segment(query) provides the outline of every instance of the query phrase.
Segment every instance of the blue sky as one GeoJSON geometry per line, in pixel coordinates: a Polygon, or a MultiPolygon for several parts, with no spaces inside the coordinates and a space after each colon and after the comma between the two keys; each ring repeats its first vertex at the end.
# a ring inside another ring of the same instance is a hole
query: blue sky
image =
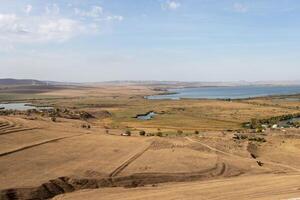
{"type": "Polygon", "coordinates": [[[191,81],[229,81],[296,80],[300,80],[300,2],[296,0],[123,0],[75,0],[69,1],[63,0],[57,1],[51,0],[0,0],[0,77],[29,78],[63,81],[98,81],[121,80],[168,80],[191,81]]]}

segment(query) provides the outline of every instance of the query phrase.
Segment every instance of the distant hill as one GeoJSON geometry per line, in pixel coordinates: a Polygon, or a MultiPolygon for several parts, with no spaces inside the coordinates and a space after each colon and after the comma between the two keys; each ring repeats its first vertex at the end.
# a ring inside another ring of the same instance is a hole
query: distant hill
{"type": "Polygon", "coordinates": [[[16,86],[27,85],[25,86],[34,85],[48,85],[52,86],[59,85],[148,85],[152,86],[181,87],[199,87],[222,86],[240,86],[263,85],[300,85],[300,81],[261,81],[251,82],[243,81],[221,82],[209,82],[193,81],[189,82],[177,81],[154,81],[156,80],[150,81],[129,81],[131,80],[125,81],[116,81],[94,82],[81,82],[83,83],[75,82],[64,82],[50,81],[46,81],[31,79],[21,79],[5,78],[0,80],[0,86],[16,86]]]}
{"type": "Polygon", "coordinates": [[[104,82],[84,83],[87,84],[96,84],[103,85],[107,84],[118,85],[143,85],[158,86],[175,87],[199,87],[228,86],[257,86],[261,85],[263,86],[268,85],[273,86],[271,85],[277,86],[298,85],[300,85],[300,81],[262,81],[250,82],[246,81],[216,82],[209,82],[193,81],[189,82],[179,81],[154,81],[156,80],[150,81],[132,81],[128,80],[130,81],[108,81],[104,82]]]}
{"type": "Polygon", "coordinates": [[[32,79],[15,79],[7,78],[5,79],[0,79],[0,85],[47,85],[47,82],[43,81],[36,80],[32,79]]]}
{"type": "Polygon", "coordinates": [[[57,85],[80,85],[80,83],[64,82],[50,81],[46,81],[31,79],[19,79],[7,78],[3,78],[5,79],[0,79],[0,86],[22,86],[27,85],[25,86],[34,85],[38,85],[36,86],[43,85],[48,85],[52,86],[57,85]]]}

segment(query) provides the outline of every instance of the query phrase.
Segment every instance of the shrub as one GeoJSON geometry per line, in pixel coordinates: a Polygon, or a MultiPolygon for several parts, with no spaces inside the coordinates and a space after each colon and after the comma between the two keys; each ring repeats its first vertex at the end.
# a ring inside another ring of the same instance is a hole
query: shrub
{"type": "Polygon", "coordinates": [[[156,136],[161,137],[163,136],[162,132],[158,132],[156,135],[156,136]]]}
{"type": "Polygon", "coordinates": [[[81,127],[84,128],[90,129],[92,127],[88,124],[82,124],[81,127]]]}
{"type": "Polygon", "coordinates": [[[82,111],[82,112],[79,113],[80,117],[80,119],[85,120],[92,118],[96,118],[94,116],[87,112],[82,111]]]}
{"type": "Polygon", "coordinates": [[[262,143],[266,142],[266,139],[261,137],[254,137],[247,139],[250,141],[262,142],[262,143]]]}
{"type": "Polygon", "coordinates": [[[250,124],[250,128],[253,129],[260,128],[261,126],[261,124],[259,120],[255,118],[252,118],[250,124]]]}
{"type": "Polygon", "coordinates": [[[126,130],[125,134],[129,136],[131,136],[131,131],[130,130],[126,130]]]}
{"type": "Polygon", "coordinates": [[[198,135],[199,133],[199,131],[197,129],[194,133],[198,135]]]}
{"type": "Polygon", "coordinates": [[[264,132],[264,129],[261,127],[257,127],[255,131],[258,133],[260,133],[264,132]]]}
{"type": "Polygon", "coordinates": [[[145,136],[146,134],[146,132],[142,130],[142,131],[139,132],[140,136],[145,136]]]}
{"type": "Polygon", "coordinates": [[[249,138],[245,135],[241,134],[234,134],[234,135],[233,139],[242,140],[249,138]]]}
{"type": "Polygon", "coordinates": [[[177,132],[179,135],[183,134],[183,131],[182,130],[178,130],[177,132]]]}

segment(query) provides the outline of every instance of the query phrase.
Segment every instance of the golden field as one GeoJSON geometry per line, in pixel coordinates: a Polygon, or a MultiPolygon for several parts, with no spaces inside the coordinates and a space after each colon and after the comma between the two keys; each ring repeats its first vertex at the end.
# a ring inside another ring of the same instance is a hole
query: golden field
{"type": "Polygon", "coordinates": [[[144,96],[159,93],[150,85],[118,85],[68,86],[60,88],[47,88],[40,92],[38,88],[33,92],[24,92],[7,89],[0,93],[1,102],[14,101],[28,102],[39,105],[48,105],[60,110],[66,109],[76,112],[87,112],[95,117],[88,119],[74,119],[58,116],[54,122],[49,116],[44,116],[37,113],[0,116],[0,181],[1,199],[43,199],[47,198],[62,199],[210,199],[287,199],[300,197],[300,130],[295,128],[280,130],[268,130],[263,133],[252,133],[241,125],[253,118],[262,119],[288,114],[299,113],[300,101],[289,101],[284,97],[271,97],[242,100],[225,101],[221,100],[146,100],[144,96]],[[249,137],[264,137],[266,142],[232,139],[237,132],[241,132],[249,137]],[[157,113],[152,120],[138,120],[134,116],[152,111],[157,113]],[[126,130],[132,132],[132,136],[121,136],[126,130]],[[139,136],[141,130],[153,136],[139,136]],[[88,124],[91,128],[85,128],[82,124],[88,124]],[[162,133],[162,137],[155,136],[158,132],[162,133]]]}

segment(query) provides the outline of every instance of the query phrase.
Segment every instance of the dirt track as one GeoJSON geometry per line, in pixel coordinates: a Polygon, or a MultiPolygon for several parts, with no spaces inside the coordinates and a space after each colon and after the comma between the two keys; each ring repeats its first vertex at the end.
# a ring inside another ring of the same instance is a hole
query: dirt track
{"type": "MultiPolygon", "coordinates": [[[[76,137],[84,135],[85,134],[78,134],[80,135],[69,136],[57,138],[49,140],[44,141],[37,143],[26,146],[20,147],[19,148],[4,152],[0,152],[0,157],[3,156],[4,156],[14,153],[28,149],[39,146],[45,144],[58,141],[65,139],[70,138],[76,137]]],[[[14,131],[17,132],[19,131],[14,131]]]]}
{"type": "Polygon", "coordinates": [[[152,144],[150,144],[150,145],[130,158],[123,163],[112,172],[109,175],[109,177],[114,177],[121,173],[122,171],[123,170],[131,163],[135,161],[135,160],[141,156],[150,148],[152,144]]]}
{"type": "MultiPolygon", "coordinates": [[[[199,141],[199,139],[197,140],[193,139],[189,137],[187,137],[185,138],[192,142],[196,142],[209,149],[218,153],[224,154],[224,155],[237,158],[240,159],[249,161],[253,161],[253,159],[249,158],[247,158],[235,155],[218,149],[210,146],[199,141]]],[[[267,161],[264,160],[263,163],[267,164],[284,168],[289,169],[293,171],[300,172],[300,169],[298,168],[293,167],[289,165],[278,163],[267,161]]]]}

